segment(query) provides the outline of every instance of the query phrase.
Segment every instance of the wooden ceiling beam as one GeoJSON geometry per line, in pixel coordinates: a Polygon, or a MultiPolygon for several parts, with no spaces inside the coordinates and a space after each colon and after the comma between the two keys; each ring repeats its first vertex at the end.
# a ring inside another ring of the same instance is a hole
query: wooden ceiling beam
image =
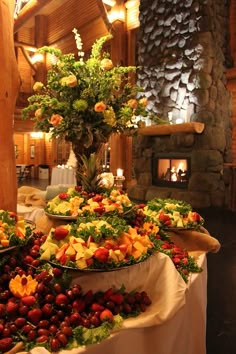
{"type": "Polygon", "coordinates": [[[16,33],[25,23],[27,21],[33,17],[45,6],[49,4],[49,3],[54,0],[30,0],[22,9],[19,14],[14,23],[14,33],[16,33]]]}

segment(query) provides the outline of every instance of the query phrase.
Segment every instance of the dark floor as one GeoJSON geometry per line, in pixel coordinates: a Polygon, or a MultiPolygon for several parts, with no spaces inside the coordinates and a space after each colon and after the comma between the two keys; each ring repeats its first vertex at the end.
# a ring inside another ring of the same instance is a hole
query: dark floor
{"type": "MultiPolygon", "coordinates": [[[[205,219],[205,227],[213,237],[217,238],[221,244],[221,250],[216,254],[209,253],[207,257],[208,267],[208,296],[207,319],[207,354],[236,354],[236,212],[223,209],[210,208],[197,210],[205,219]]],[[[19,186],[24,185],[29,185],[40,189],[45,190],[50,181],[47,180],[24,180],[19,182],[19,186]]],[[[190,353],[182,353],[185,354],[192,354],[190,353]]]]}
{"type": "Polygon", "coordinates": [[[221,244],[221,250],[216,254],[208,254],[207,258],[208,262],[208,297],[207,320],[207,354],[236,354],[236,231],[236,213],[228,210],[216,209],[211,208],[206,210],[198,210],[205,219],[205,226],[212,236],[218,239],[221,244]]]}

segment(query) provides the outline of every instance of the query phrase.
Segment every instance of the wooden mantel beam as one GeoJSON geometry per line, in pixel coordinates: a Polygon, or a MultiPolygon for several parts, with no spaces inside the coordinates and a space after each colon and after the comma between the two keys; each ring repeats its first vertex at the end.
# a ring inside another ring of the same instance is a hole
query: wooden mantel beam
{"type": "Polygon", "coordinates": [[[147,126],[142,128],[138,129],[138,133],[141,135],[153,136],[164,135],[168,135],[176,133],[194,133],[201,134],[203,131],[205,127],[204,123],[198,122],[188,122],[190,123],[174,124],[164,124],[147,126]]]}
{"type": "Polygon", "coordinates": [[[49,4],[52,0],[30,0],[23,8],[20,12],[17,18],[14,23],[14,33],[16,33],[25,23],[28,20],[32,17],[36,15],[38,11],[42,9],[45,6],[49,4]]]}

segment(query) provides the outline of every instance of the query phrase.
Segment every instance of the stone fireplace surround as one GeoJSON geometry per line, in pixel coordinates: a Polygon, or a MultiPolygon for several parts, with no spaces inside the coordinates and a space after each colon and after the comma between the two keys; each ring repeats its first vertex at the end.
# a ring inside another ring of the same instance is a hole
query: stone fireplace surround
{"type": "Polygon", "coordinates": [[[135,138],[133,146],[133,166],[137,183],[128,189],[129,196],[134,200],[146,201],[155,197],[172,198],[188,201],[194,208],[203,208],[211,206],[221,207],[227,205],[230,197],[230,175],[231,171],[229,165],[232,161],[231,144],[232,126],[230,108],[230,95],[226,87],[225,66],[228,61],[228,1],[216,0],[140,0],[140,24],[138,40],[138,63],[140,67],[138,75],[138,84],[143,87],[148,99],[148,109],[168,122],[168,116],[171,111],[173,127],[177,127],[164,134],[160,134],[152,126],[153,133],[142,132],[135,138]],[[178,153],[187,153],[191,159],[191,176],[186,190],[175,188],[169,188],[154,186],[152,182],[152,157],[162,153],[178,153]],[[175,124],[177,118],[181,118],[187,125],[199,122],[204,124],[204,130],[200,132],[189,131],[179,129],[180,124],[175,124]]]}
{"type": "MultiPolygon", "coordinates": [[[[211,206],[221,207],[226,205],[228,201],[230,189],[230,169],[227,167],[223,168],[223,161],[222,154],[216,150],[202,148],[204,140],[211,141],[213,137],[210,135],[205,139],[206,132],[199,133],[189,132],[173,132],[168,135],[145,135],[145,131],[136,137],[133,146],[133,162],[136,180],[136,184],[128,188],[128,193],[131,199],[138,201],[147,201],[156,197],[183,200],[189,203],[195,208],[205,208],[211,206]],[[189,157],[191,174],[189,180],[188,185],[185,189],[181,188],[156,186],[152,184],[152,158],[161,154],[166,154],[189,157]]],[[[220,144],[219,138],[216,143],[220,144]]]]}

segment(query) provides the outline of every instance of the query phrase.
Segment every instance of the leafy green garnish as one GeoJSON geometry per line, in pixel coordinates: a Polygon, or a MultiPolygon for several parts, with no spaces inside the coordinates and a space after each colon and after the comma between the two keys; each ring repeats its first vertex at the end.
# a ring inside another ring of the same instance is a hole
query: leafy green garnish
{"type": "Polygon", "coordinates": [[[89,329],[82,326],[79,326],[74,329],[74,336],[78,344],[82,346],[83,345],[96,344],[109,337],[112,331],[121,328],[123,320],[121,316],[117,315],[113,317],[113,322],[111,323],[107,321],[103,322],[100,327],[91,328],[89,329]]]}

